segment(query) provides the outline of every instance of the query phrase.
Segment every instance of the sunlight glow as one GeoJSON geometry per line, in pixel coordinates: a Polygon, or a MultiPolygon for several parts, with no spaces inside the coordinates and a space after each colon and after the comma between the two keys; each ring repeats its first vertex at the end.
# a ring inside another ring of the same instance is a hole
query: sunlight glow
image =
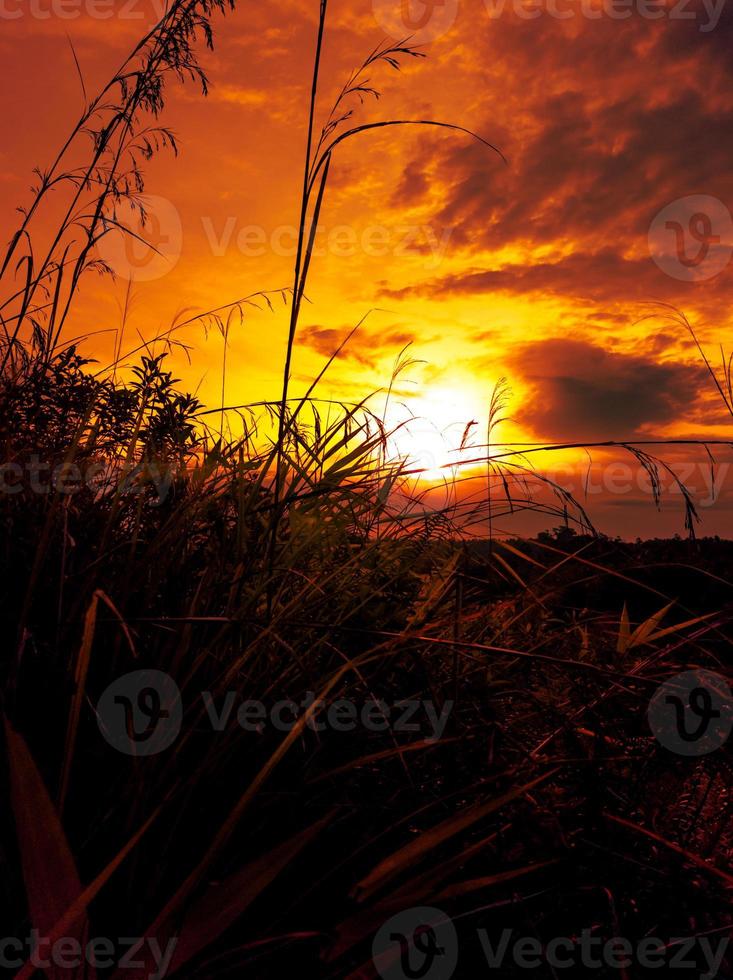
{"type": "Polygon", "coordinates": [[[439,387],[430,389],[429,394],[423,394],[410,398],[409,404],[396,402],[390,405],[387,412],[387,424],[390,435],[388,441],[390,456],[405,460],[409,470],[415,471],[415,477],[428,482],[439,482],[450,480],[455,471],[451,464],[459,464],[481,455],[482,449],[472,448],[486,443],[486,409],[476,393],[469,388],[463,389],[439,387]]]}

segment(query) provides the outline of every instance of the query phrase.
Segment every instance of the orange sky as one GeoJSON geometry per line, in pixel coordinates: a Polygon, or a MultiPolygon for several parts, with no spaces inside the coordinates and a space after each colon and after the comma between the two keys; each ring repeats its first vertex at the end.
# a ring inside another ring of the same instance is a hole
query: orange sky
{"type": "MultiPolygon", "coordinates": [[[[358,119],[431,118],[467,126],[502,149],[508,164],[466,137],[437,130],[383,130],[360,137],[337,151],[322,218],[323,231],[300,327],[292,390],[301,391],[349,328],[373,310],[323,386],[322,394],[351,399],[388,382],[396,356],[409,341],[416,364],[401,379],[394,405],[404,398],[421,418],[403,448],[441,463],[440,445],[458,442],[466,421],[484,422],[493,383],[505,375],[512,386],[511,416],[499,438],[550,442],[689,437],[728,438],[731,429],[683,329],[661,319],[643,319],[657,300],[683,309],[710,348],[729,342],[733,185],[729,163],[733,117],[732,0],[445,0],[426,6],[419,0],[331,0],[320,98],[324,115],[348,74],[388,32],[398,33],[406,11],[428,58],[405,63],[399,75],[383,66],[369,75],[383,97],[358,109],[358,119]]],[[[292,227],[297,224],[308,90],[318,4],[313,0],[284,0],[275,4],[240,3],[235,13],[215,19],[216,51],[202,56],[212,87],[206,100],[193,85],[170,88],[165,122],[178,133],[181,156],[161,155],[148,166],[146,186],[172,261],[155,266],[140,258],[126,336],[153,336],[183,310],[206,310],[260,289],[288,287],[292,279],[292,227]]],[[[0,219],[10,238],[16,205],[27,202],[32,167],[47,163],[82,109],[82,93],[67,36],[72,40],[89,93],[105,80],[155,15],[152,0],[0,0],[0,102],[5,138],[0,146],[0,219]]],[[[253,311],[231,332],[226,400],[240,403],[277,396],[288,311],[253,311]]],[[[598,491],[588,507],[603,531],[660,535],[681,528],[679,501],[669,501],[657,518],[633,471],[629,489],[618,493],[599,461],[598,491]]],[[[74,332],[101,331],[91,347],[102,360],[109,356],[127,283],[92,276],[75,313],[74,332]]],[[[222,339],[195,326],[183,338],[194,347],[191,366],[180,356],[176,371],[212,405],[218,405],[222,339]]],[[[732,533],[731,502],[723,472],[717,506],[704,506],[701,533],[732,533]]],[[[706,497],[703,450],[685,454],[701,496],[706,497]]]]}

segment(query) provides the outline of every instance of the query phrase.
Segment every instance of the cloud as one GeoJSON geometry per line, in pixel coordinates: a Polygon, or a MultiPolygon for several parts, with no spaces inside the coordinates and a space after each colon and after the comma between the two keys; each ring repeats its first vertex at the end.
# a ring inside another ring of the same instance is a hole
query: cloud
{"type": "Polygon", "coordinates": [[[611,237],[619,250],[643,244],[651,219],[669,201],[701,190],[726,199],[733,190],[726,163],[732,147],[733,115],[730,105],[716,109],[695,91],[678,91],[667,101],[648,104],[649,92],[600,103],[588,89],[548,98],[528,108],[534,132],[513,140],[508,149],[510,168],[497,168],[478,147],[461,145],[447,150],[440,170],[446,175],[445,202],[437,220],[454,229],[453,242],[493,249],[514,242],[531,242],[535,245],[559,241],[583,242],[585,248],[611,237]]]}
{"type": "Polygon", "coordinates": [[[733,146],[733,105],[729,96],[733,62],[718,56],[733,34],[733,8],[726,4],[714,31],[701,30],[708,20],[703,0],[693,0],[683,8],[695,19],[677,20],[670,13],[661,20],[585,20],[579,16],[563,25],[547,15],[523,24],[506,15],[494,20],[491,31],[473,38],[466,58],[478,89],[493,92],[490,113],[471,127],[499,144],[510,164],[504,168],[480,143],[431,137],[423,144],[420,160],[406,167],[393,198],[393,207],[413,208],[425,187],[439,185],[431,200],[435,228],[450,228],[451,273],[440,278],[424,277],[410,288],[385,293],[396,298],[414,294],[436,297],[503,291],[518,294],[546,292],[590,305],[661,299],[710,316],[730,305],[730,277],[719,276],[699,290],[664,276],[648,255],[647,236],[652,219],[665,205],[691,194],[709,194],[733,208],[733,175],[728,164],[733,146]],[[518,264],[506,264],[507,247],[524,256],[518,264]],[[517,91],[501,82],[506,78],[523,80],[517,91]]]}
{"type": "Polygon", "coordinates": [[[524,345],[508,359],[510,370],[524,379],[532,393],[517,415],[542,438],[554,441],[600,441],[610,439],[621,440],[648,434],[652,427],[658,428],[687,416],[690,408],[707,384],[704,367],[676,362],[659,362],[650,357],[613,352],[581,340],[551,339],[524,345]]]}
{"type": "Polygon", "coordinates": [[[673,303],[678,299],[688,301],[694,291],[689,283],[682,283],[665,275],[648,256],[641,258],[626,258],[610,247],[596,252],[578,252],[555,260],[533,261],[508,264],[489,269],[471,268],[398,289],[384,288],[382,296],[394,299],[417,295],[439,298],[500,292],[522,295],[542,294],[606,304],[659,300],[673,303]]]}
{"type": "MultiPolygon", "coordinates": [[[[400,329],[394,329],[375,335],[368,335],[357,332],[346,345],[339,355],[340,358],[349,358],[365,366],[374,367],[381,356],[392,356],[407,345],[413,342],[414,338],[412,334],[400,329]]],[[[307,325],[298,330],[298,343],[310,348],[326,358],[331,357],[348,336],[352,328],[336,328],[319,325],[307,325]]]]}

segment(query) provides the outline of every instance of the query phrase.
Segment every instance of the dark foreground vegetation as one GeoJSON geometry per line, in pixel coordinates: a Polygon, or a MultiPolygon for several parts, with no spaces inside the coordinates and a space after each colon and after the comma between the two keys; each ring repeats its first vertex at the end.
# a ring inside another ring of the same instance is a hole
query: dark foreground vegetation
{"type": "MultiPolygon", "coordinates": [[[[557,530],[532,541],[462,541],[423,518],[386,514],[381,482],[328,461],[322,444],[284,475],[286,509],[273,556],[269,539],[274,501],[242,443],[208,445],[187,415],[197,409],[151,364],[129,384],[98,386],[71,353],[48,364],[30,363],[1,386],[6,489],[0,500],[4,565],[2,689],[6,731],[2,867],[2,918],[5,934],[124,937],[179,938],[168,971],[183,976],[374,976],[370,944],[380,924],[401,910],[428,904],[457,917],[462,946],[459,976],[480,975],[479,926],[497,940],[505,927],[546,942],[557,936],[625,937],[722,935],[730,927],[732,773],[727,748],[692,760],[660,746],[646,723],[650,697],[663,680],[698,664],[729,676],[732,542],[711,539],[627,543],[557,530]],[[126,755],[106,738],[102,693],[122,676],[148,668],[167,672],[179,688],[183,719],[176,739],[156,755],[126,755]],[[267,713],[283,698],[307,706],[309,691],[316,705],[286,732],[266,720],[258,732],[235,723],[240,702],[259,700],[267,713]],[[327,725],[327,706],[346,698],[361,708],[375,700],[392,709],[388,726],[327,725]],[[447,720],[440,736],[423,708],[402,728],[395,705],[405,699],[429,704],[447,720]],[[214,730],[201,693],[208,691],[218,711],[234,691],[235,710],[222,731],[214,730]]],[[[157,967],[150,961],[119,976],[151,976],[157,967]]]]}
{"type": "MultiPolygon", "coordinates": [[[[114,206],[143,188],[139,163],[173,138],[155,123],[169,78],[203,78],[193,50],[219,3],[177,0],[86,111],[57,161],[44,173],[0,268],[2,287],[0,544],[3,556],[1,689],[4,734],[0,867],[0,936],[73,942],[101,936],[115,948],[95,969],[32,963],[23,945],[17,975],[153,977],[373,977],[373,936],[392,915],[417,906],[435,906],[454,918],[462,944],[457,976],[474,978],[488,970],[475,929],[486,929],[495,945],[505,927],[545,944],[558,937],[715,938],[730,930],[732,772],[728,747],[691,759],[655,739],[646,720],[650,699],[663,681],[695,666],[730,677],[730,543],[715,540],[625,543],[560,530],[532,541],[467,539],[465,512],[428,510],[401,463],[388,460],[384,422],[364,404],[321,407],[312,388],[298,399],[289,391],[289,367],[323,193],[336,145],[364,128],[345,129],[353,101],[375,93],[362,73],[351,78],[317,140],[311,107],[300,247],[293,288],[258,300],[288,303],[290,326],[282,396],[258,410],[207,409],[179,389],[166,364],[179,326],[102,366],[84,360],[66,325],[82,274],[100,269],[94,246],[113,224],[114,206]],[[34,250],[29,229],[50,190],[71,194],[68,214],[47,252],[34,250]],[[67,150],[92,134],[91,161],[67,163],[67,150]],[[134,956],[121,964],[125,936],[141,939],[134,956]],[[154,951],[172,950],[164,969],[154,951]]],[[[510,498],[506,473],[487,459],[488,508],[530,505],[510,498]]],[[[391,66],[416,52],[406,45],[376,49],[363,68],[391,66]]],[[[641,977],[638,967],[580,967],[563,975],[641,977]]],[[[201,318],[224,333],[249,296],[201,318]]],[[[547,518],[584,515],[561,496],[547,518]]],[[[500,976],[525,976],[528,970],[507,962],[500,976]]],[[[382,975],[399,977],[398,964],[381,962],[382,975]]],[[[557,976],[545,962],[532,975],[557,976]]]]}

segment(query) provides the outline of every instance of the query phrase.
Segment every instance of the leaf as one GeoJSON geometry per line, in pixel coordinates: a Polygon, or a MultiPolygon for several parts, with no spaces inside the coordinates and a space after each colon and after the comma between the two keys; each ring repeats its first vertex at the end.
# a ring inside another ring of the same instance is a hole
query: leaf
{"type": "Polygon", "coordinates": [[[372,895],[393,878],[423,858],[427,853],[446,841],[470,827],[488,815],[496,811],[555,775],[558,770],[552,770],[525,784],[514,788],[498,797],[481,804],[463,810],[423,833],[382,861],[363,879],[355,887],[351,895],[358,901],[363,901],[372,895]]]}
{"type": "MultiPolygon", "coordinates": [[[[247,909],[255,900],[323,828],[333,817],[328,815],[308,828],[248,864],[237,873],[216,884],[211,884],[200,898],[190,908],[181,927],[167,974],[172,975],[202,950],[214,943],[247,909]]],[[[159,965],[152,956],[150,942],[142,944],[145,951],[144,962],[131,973],[129,968],[120,969],[113,975],[113,980],[143,980],[154,974],[159,965]]],[[[173,935],[170,923],[162,929],[168,941],[173,935]]],[[[160,930],[156,928],[158,942],[160,945],[160,930]]]]}
{"type": "Polygon", "coordinates": [[[652,840],[673,852],[685,861],[705,871],[724,882],[727,887],[733,888],[733,875],[724,870],[709,863],[698,855],[680,846],[657,833],[626,819],[604,811],[604,818],[625,828],[631,830],[652,840]]]}
{"type": "Polygon", "coordinates": [[[95,630],[97,610],[99,598],[95,592],[85,615],[82,640],[77,659],[74,680],[74,691],[67,729],[61,785],[59,796],[59,810],[63,812],[73,757],[80,713],[84,695],[87,674],[95,630]]]}
{"type": "MultiPolygon", "coordinates": [[[[51,928],[83,891],[71,850],[58,814],[25,741],[5,718],[5,732],[10,775],[10,791],[29,912],[33,925],[44,938],[51,928]]],[[[70,924],[66,934],[83,943],[87,925],[85,905],[70,924]]],[[[70,971],[51,966],[48,971],[50,976],[65,976],[70,971]]]]}
{"type": "Polygon", "coordinates": [[[428,617],[444,597],[454,580],[454,575],[461,559],[461,555],[457,552],[436,575],[426,576],[423,588],[407,621],[407,627],[419,628],[424,625],[428,617]]]}
{"type": "Polygon", "coordinates": [[[581,638],[581,648],[579,652],[579,657],[583,659],[587,658],[590,649],[589,640],[589,635],[587,627],[583,625],[580,625],[576,628],[579,630],[581,638]]]}
{"type": "Polygon", "coordinates": [[[516,868],[475,879],[471,879],[453,884],[440,891],[433,900],[437,902],[447,901],[509,881],[533,873],[538,870],[560,863],[561,858],[556,858],[545,861],[533,863],[523,867],[516,868]]]}
{"type": "MultiPolygon", "coordinates": [[[[90,884],[86,886],[83,890],[65,910],[50,929],[44,930],[45,938],[52,944],[63,936],[70,936],[73,925],[85,911],[88,905],[101,889],[151,825],[159,813],[157,809],[132,837],[116,856],[90,884]]],[[[16,975],[14,980],[27,980],[36,972],[37,968],[29,959],[16,975]]]]}
{"type": "Polygon", "coordinates": [[[638,626],[631,635],[627,649],[640,645],[648,641],[651,634],[655,631],[666,614],[675,604],[675,600],[673,600],[638,626]]]}
{"type": "Polygon", "coordinates": [[[314,784],[333,779],[335,776],[388,759],[399,757],[412,752],[441,747],[459,740],[456,737],[437,739],[426,739],[373,753],[360,757],[334,769],[323,772],[309,781],[314,784]]]}
{"type": "MultiPolygon", "coordinates": [[[[338,926],[333,944],[325,951],[324,960],[329,963],[337,960],[377,929],[396,912],[425,903],[436,904],[492,887],[559,863],[561,859],[557,858],[497,873],[477,879],[471,879],[453,884],[441,890],[435,888],[436,881],[431,875],[421,876],[414,882],[374,904],[361,910],[338,926]]],[[[459,860],[463,859],[464,855],[460,855],[459,860]]]]}
{"type": "Polygon", "coordinates": [[[627,605],[624,601],[619,627],[616,649],[617,654],[623,654],[628,650],[630,639],[630,623],[627,605]]]}
{"type": "Polygon", "coordinates": [[[527,584],[520,575],[497,551],[492,556],[493,560],[497,561],[505,570],[519,585],[524,590],[530,591],[527,584]]]}
{"type": "MultiPolygon", "coordinates": [[[[350,670],[355,669],[356,661],[347,661],[330,679],[321,689],[318,696],[300,717],[277,748],[263,765],[230,812],[203,856],[161,911],[148,931],[149,935],[157,935],[162,932],[178,909],[188,898],[194,889],[202,879],[208,868],[224,846],[240,822],[242,816],[263,785],[301,735],[305,727],[318,709],[318,705],[339,683],[350,670]]],[[[370,658],[364,657],[361,662],[368,663],[370,658]]]]}
{"type": "Polygon", "coordinates": [[[332,820],[332,815],[328,815],[306,829],[250,863],[238,872],[219,884],[210,886],[199,901],[193,905],[183,924],[179,941],[174,953],[169,972],[173,973],[200,951],[215,941],[235,920],[239,918],[261,893],[319,833],[332,820]]]}
{"type": "Polygon", "coordinates": [[[64,757],[64,761],[59,798],[59,811],[63,813],[73,759],[81,707],[84,697],[86,681],[96,625],[98,603],[101,599],[119,620],[133,656],[137,656],[133,641],[127,625],[111,599],[101,590],[95,590],[85,616],[81,646],[77,658],[74,681],[74,692],[67,730],[64,757]]]}
{"type": "Polygon", "coordinates": [[[666,636],[671,635],[689,627],[705,621],[717,614],[712,612],[685,621],[652,633],[646,637],[646,643],[652,643],[666,636]]]}
{"type": "Polygon", "coordinates": [[[525,561],[545,571],[545,566],[531,556],[525,553],[510,543],[497,538],[495,542],[497,546],[501,547],[525,561]]]}

